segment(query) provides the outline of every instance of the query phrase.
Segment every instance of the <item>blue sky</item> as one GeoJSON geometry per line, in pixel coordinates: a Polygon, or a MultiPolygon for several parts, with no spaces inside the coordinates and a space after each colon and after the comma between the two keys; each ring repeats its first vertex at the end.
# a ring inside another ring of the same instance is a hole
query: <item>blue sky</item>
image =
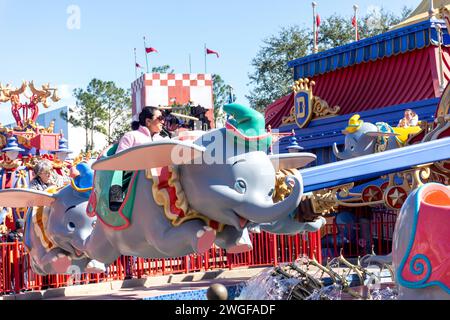
{"type": "MultiPolygon", "coordinates": [[[[85,87],[93,77],[115,81],[118,85],[128,88],[135,77],[133,47],[137,48],[138,62],[145,67],[145,61],[142,36],[147,36],[147,45],[157,48],[159,53],[149,55],[150,67],[168,64],[179,73],[189,72],[189,53],[192,61],[192,73],[204,73],[204,45],[219,52],[220,59],[210,54],[207,58],[208,72],[220,74],[225,81],[233,86],[239,102],[247,103],[245,96],[248,92],[248,73],[252,71],[250,63],[262,44],[262,39],[277,33],[281,27],[297,24],[310,28],[312,17],[311,1],[275,0],[238,0],[216,1],[211,0],[119,1],[42,0],[36,1],[0,0],[0,28],[2,35],[0,42],[0,82],[19,86],[22,80],[33,80],[38,84],[46,82],[59,86],[63,99],[51,108],[74,103],[71,94],[74,87],[85,87]],[[72,8],[80,11],[79,28],[68,27],[74,12],[72,8]]],[[[381,7],[398,14],[403,6],[415,8],[421,0],[388,1],[384,0],[368,0],[348,1],[316,0],[322,20],[334,13],[345,15],[350,19],[353,14],[352,4],[359,4],[360,15],[381,7]]],[[[0,122],[7,123],[12,121],[9,110],[9,104],[0,104],[0,122]]]]}

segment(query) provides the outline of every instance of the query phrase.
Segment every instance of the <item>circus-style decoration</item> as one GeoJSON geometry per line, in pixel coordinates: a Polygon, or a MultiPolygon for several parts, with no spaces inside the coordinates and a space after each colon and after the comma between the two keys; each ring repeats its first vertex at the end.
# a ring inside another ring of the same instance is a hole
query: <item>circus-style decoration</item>
{"type": "MultiPolygon", "coordinates": [[[[60,100],[57,93],[57,89],[45,84],[39,87],[32,82],[23,81],[19,88],[14,88],[9,84],[5,86],[0,83],[0,103],[10,103],[11,111],[16,123],[11,129],[0,124],[0,145],[2,154],[0,160],[0,175],[1,189],[18,188],[28,188],[30,182],[34,176],[32,169],[39,160],[46,159],[51,162],[57,175],[61,178],[60,184],[69,183],[68,176],[71,164],[60,156],[68,152],[66,140],[64,144],[62,133],[54,133],[54,121],[47,127],[43,127],[36,122],[39,112],[39,106],[50,107],[49,100],[56,102],[60,100]],[[29,101],[22,102],[22,96],[29,101]]],[[[19,219],[24,219],[27,207],[8,209],[9,213],[6,225],[11,230],[15,229],[14,220],[19,219]]]]}
{"type": "Polygon", "coordinates": [[[310,121],[314,119],[337,115],[340,109],[339,106],[330,107],[327,102],[319,97],[313,95],[313,89],[315,82],[306,78],[297,80],[292,88],[294,92],[294,105],[292,108],[289,116],[283,117],[282,124],[287,124],[295,122],[301,128],[307,126],[310,121]]]}

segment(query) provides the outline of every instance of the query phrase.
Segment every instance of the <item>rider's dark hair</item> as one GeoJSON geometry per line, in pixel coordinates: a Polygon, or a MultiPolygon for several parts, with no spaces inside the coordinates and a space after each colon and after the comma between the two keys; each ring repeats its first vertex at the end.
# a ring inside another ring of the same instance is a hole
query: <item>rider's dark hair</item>
{"type": "Polygon", "coordinates": [[[158,108],[151,106],[147,106],[143,108],[139,115],[139,121],[133,121],[131,125],[132,129],[134,130],[138,130],[140,125],[144,127],[146,123],[146,119],[151,119],[152,121],[155,111],[159,109],[158,108]]]}

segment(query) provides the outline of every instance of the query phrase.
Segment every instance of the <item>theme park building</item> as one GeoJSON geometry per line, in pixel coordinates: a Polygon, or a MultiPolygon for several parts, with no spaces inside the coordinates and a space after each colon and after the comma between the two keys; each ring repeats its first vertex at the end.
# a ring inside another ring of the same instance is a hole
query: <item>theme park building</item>
{"type": "MultiPolygon", "coordinates": [[[[268,106],[265,113],[266,125],[283,134],[295,132],[296,143],[306,152],[311,152],[317,155],[315,166],[338,161],[333,151],[334,142],[342,151],[345,138],[344,129],[350,125],[357,113],[364,122],[376,123],[384,122],[393,127],[397,126],[406,109],[411,109],[416,112],[420,120],[421,132],[415,135],[406,136],[405,145],[419,142],[430,129],[436,117],[441,95],[450,77],[450,62],[447,27],[443,20],[429,17],[418,22],[400,25],[386,33],[297,59],[289,62],[288,66],[293,69],[294,79],[293,92],[268,106]],[[294,99],[309,99],[302,111],[296,107],[294,99]],[[303,96],[296,94],[300,91],[304,92],[303,96]]],[[[382,238],[390,241],[395,222],[397,210],[404,199],[400,199],[395,205],[386,202],[380,205],[383,192],[379,192],[377,199],[371,199],[371,185],[375,185],[375,191],[384,191],[389,182],[380,179],[376,182],[357,181],[354,186],[350,186],[350,192],[359,192],[362,199],[358,205],[352,204],[346,207],[336,204],[327,208],[322,207],[323,212],[333,213],[334,219],[327,219],[329,224],[338,223],[386,222],[391,223],[382,238]],[[371,200],[378,200],[378,205],[371,205],[371,200]],[[364,195],[364,187],[369,195],[364,195]]],[[[287,153],[293,146],[293,138],[284,138],[279,141],[277,153],[287,153]]],[[[350,236],[350,241],[367,238],[360,231],[359,235],[350,236]]],[[[350,235],[350,230],[341,230],[350,235]]],[[[365,250],[370,249],[364,243],[365,250]]],[[[332,190],[328,188],[323,194],[332,190]]]]}

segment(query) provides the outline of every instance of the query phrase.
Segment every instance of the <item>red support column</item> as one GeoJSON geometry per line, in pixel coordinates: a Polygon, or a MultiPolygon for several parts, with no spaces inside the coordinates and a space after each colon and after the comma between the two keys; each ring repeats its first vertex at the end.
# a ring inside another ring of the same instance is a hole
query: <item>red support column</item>
{"type": "Polygon", "coordinates": [[[14,291],[17,293],[19,293],[21,288],[20,287],[19,270],[19,251],[18,253],[19,248],[17,238],[14,243],[13,250],[14,250],[13,255],[14,275],[14,291]]]}
{"type": "Polygon", "coordinates": [[[277,236],[273,234],[271,234],[272,239],[273,243],[273,260],[274,266],[277,266],[278,264],[278,251],[277,236]]]}
{"type": "Polygon", "coordinates": [[[317,241],[316,246],[316,258],[319,263],[322,264],[322,255],[321,238],[321,232],[320,230],[316,232],[316,237],[317,241]]]}

